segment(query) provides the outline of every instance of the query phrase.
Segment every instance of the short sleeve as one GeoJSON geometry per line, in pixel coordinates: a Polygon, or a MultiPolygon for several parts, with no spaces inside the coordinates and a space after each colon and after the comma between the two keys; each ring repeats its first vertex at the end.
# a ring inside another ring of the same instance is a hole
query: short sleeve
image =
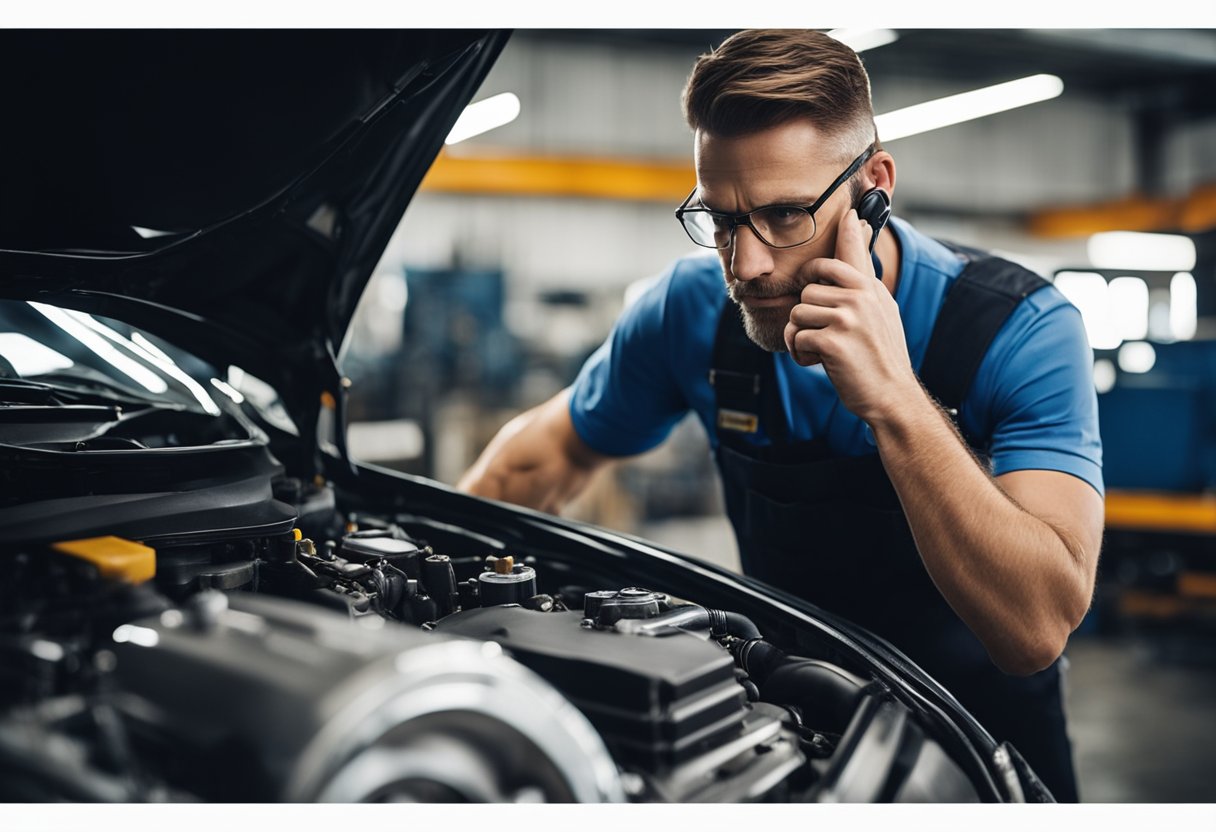
{"type": "Polygon", "coordinates": [[[585,362],[571,388],[570,413],[576,433],[594,450],[605,455],[622,456],[642,453],[660,444],[685,414],[688,406],[673,369],[672,339],[678,336],[670,319],[669,294],[679,263],[656,280],[640,297],[624,310],[608,338],[585,362]]]}
{"type": "Polygon", "coordinates": [[[1079,477],[1103,495],[1102,460],[1096,393],[1092,378],[1093,354],[1089,346],[1080,314],[1054,287],[1046,287],[1027,297],[1005,324],[981,364],[969,399],[990,428],[993,475],[1033,469],[1061,471],[1079,477]]]}

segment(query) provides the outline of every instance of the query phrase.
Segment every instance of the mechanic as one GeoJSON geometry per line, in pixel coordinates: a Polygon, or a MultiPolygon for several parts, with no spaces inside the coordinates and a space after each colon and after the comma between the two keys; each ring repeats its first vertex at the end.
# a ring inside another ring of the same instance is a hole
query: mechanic
{"type": "Polygon", "coordinates": [[[1092,358],[1079,314],[1049,282],[1007,261],[930,239],[888,212],[896,180],[895,159],[878,143],[866,71],[854,51],[822,33],[781,30],[739,32],[697,61],[683,94],[684,115],[693,131],[697,186],[676,213],[692,241],[718,253],[681,258],[624,311],[606,342],[587,361],[571,388],[506,424],[459,483],[469,493],[557,512],[608,462],[652,449],[691,408],[703,423],[715,452],[744,572],[854,621],[892,642],[945,686],[998,740],[1012,742],[1060,801],[1075,801],[1077,792],[1061,697],[1063,648],[1091,601],[1103,525],[1103,488],[1092,358]]]}

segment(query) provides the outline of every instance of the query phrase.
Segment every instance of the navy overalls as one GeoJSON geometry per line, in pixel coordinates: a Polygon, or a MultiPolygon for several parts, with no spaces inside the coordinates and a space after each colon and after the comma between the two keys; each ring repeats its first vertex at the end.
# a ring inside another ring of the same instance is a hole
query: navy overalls
{"type": "MultiPolygon", "coordinates": [[[[877,455],[833,457],[822,440],[790,442],[777,388],[773,357],[746,337],[737,306],[727,301],[719,321],[711,374],[718,410],[718,458],[728,515],[735,529],[744,572],[849,619],[891,642],[949,690],[998,741],[1010,741],[1061,803],[1078,800],[1075,779],[1062,705],[1060,662],[1028,678],[1006,675],[993,664],[979,641],[945,601],[925,570],[896,494],[877,455]],[[745,438],[758,423],[772,444],[759,447],[745,438]]],[[[1047,281],[1008,261],[953,247],[970,262],[950,289],[936,323],[918,376],[945,408],[957,412],[988,345],[1017,303],[1047,281]]],[[[968,436],[975,453],[984,458],[984,443],[968,436]]]]}

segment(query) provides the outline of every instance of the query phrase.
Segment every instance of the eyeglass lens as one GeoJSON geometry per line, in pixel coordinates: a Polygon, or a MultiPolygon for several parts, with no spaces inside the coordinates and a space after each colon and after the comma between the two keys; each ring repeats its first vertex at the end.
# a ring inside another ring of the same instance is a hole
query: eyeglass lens
{"type": "Polygon", "coordinates": [[[730,245],[732,229],[737,225],[750,225],[764,243],[777,247],[785,247],[803,244],[813,239],[816,229],[814,217],[805,209],[792,206],[772,206],[758,210],[736,220],[700,210],[690,210],[683,215],[683,223],[693,241],[699,245],[721,249],[730,245]]]}

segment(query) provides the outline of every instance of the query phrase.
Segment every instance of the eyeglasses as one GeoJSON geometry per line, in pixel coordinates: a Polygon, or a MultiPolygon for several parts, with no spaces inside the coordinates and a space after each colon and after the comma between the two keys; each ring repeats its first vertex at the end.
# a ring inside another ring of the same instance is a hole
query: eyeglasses
{"type": "Polygon", "coordinates": [[[838,188],[852,176],[876,150],[872,144],[847,167],[811,205],[769,205],[747,212],[734,214],[716,211],[703,207],[687,207],[698,191],[695,187],[674,214],[692,241],[700,246],[722,250],[732,245],[736,228],[741,225],[747,225],[764,244],[779,249],[795,247],[809,242],[814,239],[816,232],[815,213],[838,188]]]}

